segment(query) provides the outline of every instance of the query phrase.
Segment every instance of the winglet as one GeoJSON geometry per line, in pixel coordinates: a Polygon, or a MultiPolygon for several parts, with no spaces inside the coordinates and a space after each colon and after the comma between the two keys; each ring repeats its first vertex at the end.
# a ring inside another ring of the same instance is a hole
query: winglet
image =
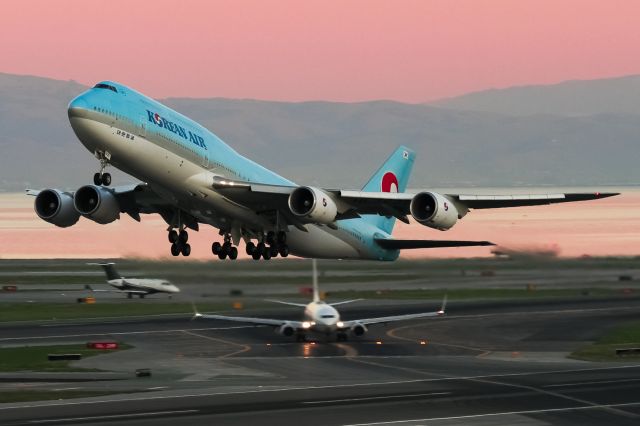
{"type": "Polygon", "coordinates": [[[191,319],[191,321],[198,319],[202,317],[202,316],[201,312],[200,314],[196,306],[195,302],[192,302],[192,306],[194,313],[194,314],[191,319]]]}
{"type": "Polygon", "coordinates": [[[445,295],[442,302],[441,309],[436,313],[440,316],[441,316],[445,315],[445,311],[447,302],[447,294],[445,294],[445,295]]]}

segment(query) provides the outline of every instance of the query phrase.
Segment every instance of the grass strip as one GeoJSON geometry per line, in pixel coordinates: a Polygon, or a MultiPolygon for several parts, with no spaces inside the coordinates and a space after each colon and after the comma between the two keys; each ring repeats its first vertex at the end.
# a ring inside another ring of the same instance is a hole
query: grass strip
{"type": "Polygon", "coordinates": [[[83,345],[76,344],[74,345],[32,346],[12,347],[0,348],[0,372],[34,371],[43,372],[68,372],[97,371],[96,370],[77,368],[69,366],[72,361],[63,360],[55,361],[49,361],[46,357],[50,354],[81,354],[83,358],[95,356],[102,354],[124,350],[131,348],[131,346],[124,344],[119,344],[119,349],[106,351],[87,348],[83,345]]]}
{"type": "Polygon", "coordinates": [[[568,356],[571,358],[590,361],[636,361],[640,360],[640,354],[620,356],[616,354],[616,349],[635,348],[640,348],[640,321],[623,324],[610,331],[593,344],[579,349],[568,356]]]}

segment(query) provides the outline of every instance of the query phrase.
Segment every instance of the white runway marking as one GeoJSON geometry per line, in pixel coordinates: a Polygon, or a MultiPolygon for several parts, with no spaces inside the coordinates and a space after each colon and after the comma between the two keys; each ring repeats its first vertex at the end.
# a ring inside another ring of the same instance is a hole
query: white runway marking
{"type": "Polygon", "coordinates": [[[305,401],[301,403],[306,404],[310,404],[308,405],[317,404],[332,403],[349,402],[360,401],[375,400],[379,400],[394,399],[411,397],[426,396],[432,396],[451,395],[453,392],[434,392],[432,393],[408,394],[399,395],[383,396],[372,397],[350,398],[333,400],[311,401],[305,401]]]}
{"type": "Polygon", "coordinates": [[[625,383],[626,382],[635,382],[640,381],[640,379],[621,379],[617,380],[605,380],[601,381],[579,382],[559,384],[556,384],[541,386],[546,388],[561,387],[566,387],[586,385],[599,384],[625,383]]]}
{"type": "Polygon", "coordinates": [[[107,415],[83,417],[79,417],[55,419],[31,420],[29,423],[37,424],[42,423],[59,423],[73,421],[95,420],[112,419],[132,418],[139,417],[144,417],[157,416],[171,414],[181,414],[198,412],[201,410],[193,409],[188,410],[179,410],[169,411],[149,412],[117,415],[107,415]]]}
{"type": "Polygon", "coordinates": [[[415,422],[440,421],[451,420],[468,419],[497,416],[519,415],[534,414],[538,414],[558,412],[577,411],[599,409],[613,409],[627,407],[640,406],[640,402],[633,402],[631,403],[609,404],[586,406],[546,409],[528,410],[506,412],[490,413],[471,415],[426,418],[401,420],[382,422],[363,423],[353,424],[345,424],[341,426],[375,426],[386,425],[403,424],[415,422]]]}

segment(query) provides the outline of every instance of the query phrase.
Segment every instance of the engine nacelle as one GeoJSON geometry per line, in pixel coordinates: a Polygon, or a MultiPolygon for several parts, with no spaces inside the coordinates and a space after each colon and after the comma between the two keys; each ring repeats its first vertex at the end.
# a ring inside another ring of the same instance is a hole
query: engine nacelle
{"type": "Polygon", "coordinates": [[[34,204],[34,209],[40,218],[59,227],[68,227],[74,225],[79,219],[80,215],[74,207],[74,201],[72,196],[55,189],[45,189],[36,196],[34,204]]]}
{"type": "Polygon", "coordinates": [[[365,334],[368,330],[366,326],[365,325],[360,323],[355,323],[351,328],[351,333],[356,336],[361,336],[365,334]]]}
{"type": "Polygon", "coordinates": [[[278,328],[278,333],[284,336],[291,337],[294,333],[294,327],[288,323],[285,323],[278,328]]]}
{"type": "Polygon", "coordinates": [[[440,230],[448,230],[456,223],[459,217],[459,213],[453,202],[440,194],[429,192],[422,192],[415,195],[412,200],[410,206],[410,211],[413,218],[419,223],[428,227],[440,230]]]}
{"type": "Polygon", "coordinates": [[[337,214],[337,207],[335,203],[326,193],[319,189],[312,187],[300,187],[293,190],[289,197],[288,204],[290,209],[293,214],[299,217],[304,217],[315,223],[329,224],[335,221],[337,214]]]}
{"type": "Polygon", "coordinates": [[[74,205],[76,210],[82,215],[100,224],[107,224],[119,219],[120,213],[119,203],[111,191],[105,188],[92,185],[86,185],[77,190],[74,197],[74,205]]]}

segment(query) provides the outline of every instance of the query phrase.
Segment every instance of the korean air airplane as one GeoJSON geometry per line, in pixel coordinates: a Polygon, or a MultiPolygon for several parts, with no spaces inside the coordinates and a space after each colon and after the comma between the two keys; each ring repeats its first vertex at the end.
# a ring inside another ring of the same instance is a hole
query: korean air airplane
{"type": "Polygon", "coordinates": [[[263,167],[238,153],[207,129],[183,115],[121,84],[105,81],[97,84],[71,101],[67,111],[71,126],[80,141],[99,160],[99,171],[94,175],[93,184],[82,186],[73,193],[55,189],[27,190],[28,194],[35,195],[35,211],[41,219],[60,227],[73,226],[81,216],[101,224],[117,221],[124,212],[139,222],[142,214],[158,214],[166,221],[171,254],[189,256],[188,229],[196,231],[208,225],[218,229],[223,241],[212,242],[212,253],[221,259],[236,259],[239,245],[243,240],[246,253],[257,260],[292,254],[303,257],[392,261],[398,258],[400,250],[406,249],[492,245],[488,241],[398,240],[391,237],[396,218],[408,224],[410,216],[421,225],[443,231],[451,228],[472,209],[539,205],[564,202],[589,200],[617,195],[610,193],[484,196],[440,193],[426,190],[415,193],[404,193],[416,156],[411,149],[401,146],[391,153],[360,190],[325,189],[297,184],[263,167]],[[111,188],[111,175],[104,170],[112,165],[144,183],[111,188]]]}

